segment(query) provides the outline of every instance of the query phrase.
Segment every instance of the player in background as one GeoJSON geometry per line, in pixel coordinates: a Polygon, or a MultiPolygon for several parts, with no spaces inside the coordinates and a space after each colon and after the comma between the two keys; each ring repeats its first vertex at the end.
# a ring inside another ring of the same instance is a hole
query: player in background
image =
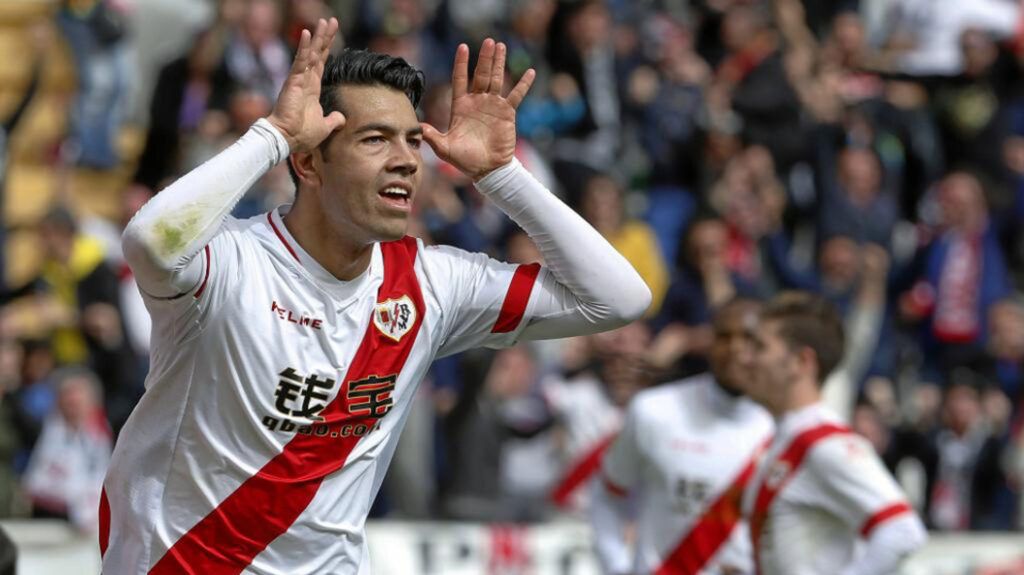
{"type": "Polygon", "coordinates": [[[237,142],[151,199],[126,226],[124,248],[154,321],[148,388],[117,442],[101,502],[100,547],[106,574],[369,574],[365,518],[384,477],[417,388],[434,358],[477,346],[504,347],[518,340],[593,333],[623,325],[642,315],[652,297],[638,274],[594,229],[535,180],[514,158],[515,112],[535,76],[531,70],[506,94],[503,84],[506,46],[485,40],[471,79],[468,46],[459,45],[455,57],[451,122],[446,133],[417,120],[415,109],[424,87],[422,74],[400,59],[358,50],[327,59],[338,24],[333,18],[302,34],[297,56],[270,117],[258,120],[237,142]],[[429,247],[405,235],[411,207],[423,176],[420,146],[425,140],[440,158],[457,167],[536,241],[547,265],[514,266],[445,246],[429,247]],[[286,157],[299,182],[294,204],[242,221],[227,216],[249,186],[286,157]]]}
{"type": "Polygon", "coordinates": [[[840,361],[844,348],[844,331],[836,309],[819,297],[799,292],[786,292],[773,299],[763,310],[757,336],[756,375],[747,395],[764,406],[776,419],[775,435],[744,495],[743,508],[750,526],[757,572],[761,575],[887,575],[895,572],[902,560],[926,542],[926,529],[868,441],[852,432],[821,403],[821,384],[840,361]]]}
{"type": "Polygon", "coordinates": [[[713,322],[714,337],[709,353],[711,372],[642,391],[630,403],[623,428],[602,461],[603,476],[593,484],[594,496],[590,510],[597,554],[606,574],[709,575],[745,574],[753,571],[748,529],[740,518],[740,504],[744,487],[754,473],[757,455],[771,434],[772,420],[765,410],[743,396],[751,381],[754,356],[753,339],[760,303],[738,298],[720,308],[713,322]],[[635,530],[635,541],[630,546],[625,533],[631,524],[635,530]],[[630,517],[629,508],[636,508],[636,518],[630,517]]]}

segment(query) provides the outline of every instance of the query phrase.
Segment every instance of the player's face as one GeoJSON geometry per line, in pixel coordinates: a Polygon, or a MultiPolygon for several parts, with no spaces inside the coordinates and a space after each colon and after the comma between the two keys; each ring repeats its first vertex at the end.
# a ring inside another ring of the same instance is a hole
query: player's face
{"type": "Polygon", "coordinates": [[[321,200],[326,218],[339,233],[366,243],[399,239],[405,235],[413,200],[422,178],[422,159],[420,153],[422,130],[410,101],[402,91],[380,86],[347,86],[339,89],[347,124],[326,141],[318,167],[322,179],[321,200]]]}
{"type": "Polygon", "coordinates": [[[798,379],[798,356],[782,338],[779,333],[779,325],[777,321],[768,320],[761,323],[757,330],[755,345],[754,375],[748,394],[751,398],[770,409],[780,406],[784,403],[788,388],[798,379]]]}
{"type": "Polygon", "coordinates": [[[715,379],[721,385],[738,393],[746,393],[752,383],[755,355],[755,342],[757,318],[757,309],[752,305],[739,305],[723,309],[714,324],[714,338],[709,355],[710,366],[715,379]]]}

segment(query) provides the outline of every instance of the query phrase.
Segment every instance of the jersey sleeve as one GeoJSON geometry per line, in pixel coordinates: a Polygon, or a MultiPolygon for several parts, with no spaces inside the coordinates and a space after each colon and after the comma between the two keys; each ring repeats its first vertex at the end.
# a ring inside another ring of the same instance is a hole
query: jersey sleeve
{"type": "Polygon", "coordinates": [[[225,308],[223,304],[235,293],[242,280],[242,271],[244,267],[244,245],[237,221],[229,217],[220,230],[192,259],[188,265],[195,277],[190,285],[182,285],[180,293],[169,296],[160,296],[149,293],[143,286],[139,286],[144,302],[154,319],[154,329],[172,332],[158,334],[180,343],[186,339],[211,315],[225,308]]]}
{"type": "Polygon", "coordinates": [[[840,518],[854,531],[866,538],[874,529],[890,519],[913,512],[906,500],[905,496],[868,441],[854,434],[842,434],[822,441],[813,448],[805,465],[816,483],[816,503],[840,518]]]}
{"type": "Polygon", "coordinates": [[[122,236],[123,251],[142,292],[154,298],[167,299],[181,297],[197,289],[207,277],[208,249],[216,237],[223,232],[232,209],[251,186],[268,171],[288,155],[288,145],[283,136],[265,119],[260,119],[234,144],[180,178],[147,202],[133,217],[126,227],[122,236]]]}
{"type": "Polygon", "coordinates": [[[546,273],[539,264],[516,265],[499,261],[481,253],[473,253],[449,246],[431,246],[424,249],[424,265],[441,309],[443,332],[438,358],[476,347],[502,348],[514,345],[528,324],[537,300],[537,284],[544,281],[546,273]]]}

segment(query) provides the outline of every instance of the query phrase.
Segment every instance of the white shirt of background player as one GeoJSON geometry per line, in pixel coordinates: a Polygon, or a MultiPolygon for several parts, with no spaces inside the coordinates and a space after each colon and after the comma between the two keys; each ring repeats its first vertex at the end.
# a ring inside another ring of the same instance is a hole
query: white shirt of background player
{"type": "Polygon", "coordinates": [[[628,407],[624,427],[602,461],[602,476],[593,486],[594,497],[590,509],[597,553],[605,573],[673,574],[677,573],[724,574],[751,573],[753,565],[747,527],[740,519],[740,501],[743,488],[753,474],[756,457],[772,432],[772,420],[766,411],[741,395],[751,378],[753,361],[752,339],[758,303],[739,299],[721,308],[714,321],[714,338],[709,357],[713,372],[639,392],[628,407]],[[633,545],[628,545],[624,534],[631,521],[635,531],[633,545]]]}
{"type": "Polygon", "coordinates": [[[747,393],[776,417],[776,433],[743,497],[743,511],[748,521],[759,575],[877,575],[894,573],[903,559],[926,542],[927,534],[921,522],[867,440],[851,433],[834,414],[821,405],[821,383],[839,360],[843,338],[842,327],[837,314],[812,295],[783,294],[767,306],[756,336],[757,357],[754,381],[747,393]],[[797,343],[799,337],[836,342],[837,350],[797,343]],[[782,329],[807,332],[810,326],[821,328],[812,335],[785,337],[782,329]],[[819,353],[835,355],[822,358],[819,365],[819,353]]]}

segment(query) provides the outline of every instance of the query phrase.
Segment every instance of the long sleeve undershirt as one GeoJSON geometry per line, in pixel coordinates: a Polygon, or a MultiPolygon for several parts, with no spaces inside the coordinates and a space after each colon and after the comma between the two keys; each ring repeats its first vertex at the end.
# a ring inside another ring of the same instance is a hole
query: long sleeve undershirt
{"type": "MultiPolygon", "coordinates": [[[[514,160],[479,180],[476,185],[532,237],[544,257],[548,271],[539,282],[531,322],[522,335],[528,339],[565,337],[611,329],[640,317],[650,304],[651,293],[635,270],[599,233],[537,181],[518,161],[514,160]]],[[[201,281],[203,270],[196,255],[217,235],[236,203],[259,178],[289,155],[288,145],[281,134],[265,119],[258,120],[236,143],[170,185],[145,205],[128,224],[123,235],[124,252],[142,290],[154,297],[173,297],[194,288],[201,281]]]]}

